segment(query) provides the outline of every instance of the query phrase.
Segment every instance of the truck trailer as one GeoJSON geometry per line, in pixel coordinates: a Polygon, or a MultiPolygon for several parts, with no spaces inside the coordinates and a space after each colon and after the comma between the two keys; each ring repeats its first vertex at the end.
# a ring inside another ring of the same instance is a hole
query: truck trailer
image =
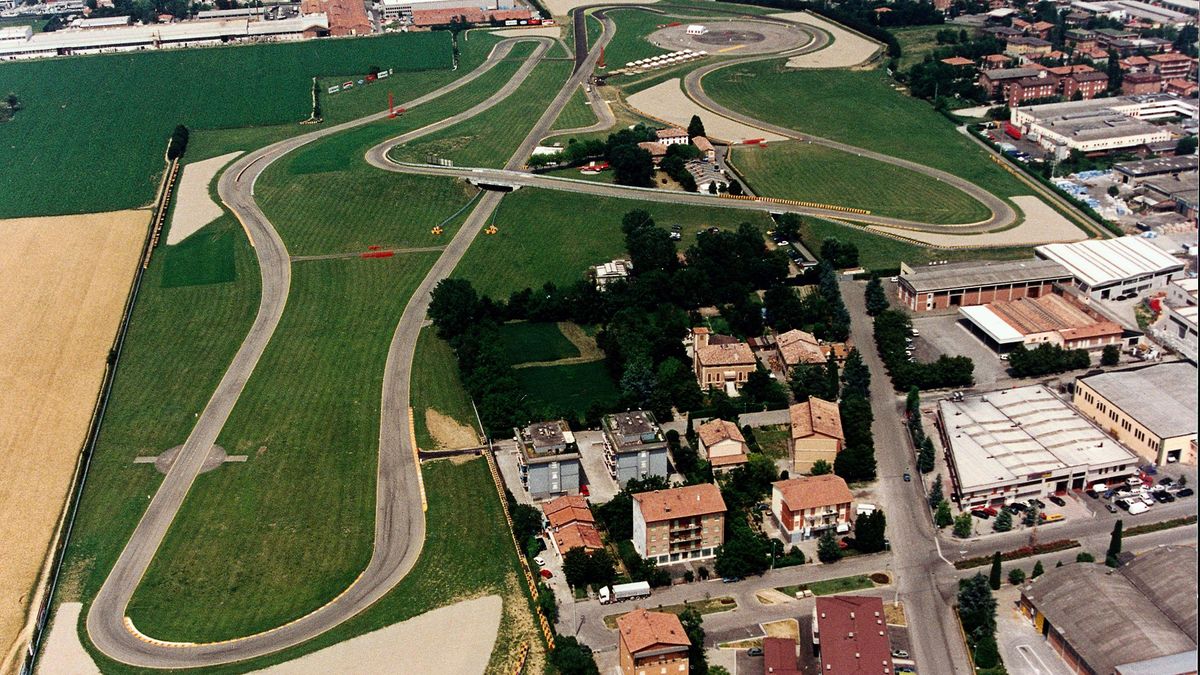
{"type": "Polygon", "coordinates": [[[599,591],[599,601],[604,604],[651,596],[651,589],[649,583],[645,581],[602,587],[599,591]]]}

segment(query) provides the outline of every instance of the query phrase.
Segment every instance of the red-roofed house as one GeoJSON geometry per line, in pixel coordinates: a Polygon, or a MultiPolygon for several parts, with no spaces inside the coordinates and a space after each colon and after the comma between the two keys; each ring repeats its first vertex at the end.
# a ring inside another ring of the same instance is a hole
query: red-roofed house
{"type": "Polygon", "coordinates": [[[847,531],[852,523],[852,508],[853,496],[844,480],[832,473],[819,476],[803,477],[772,483],[771,513],[786,543],[795,544],[805,540],[817,537],[827,530],[847,531]]]}
{"type": "Polygon", "coordinates": [[[1165,92],[1183,97],[1195,97],[1198,92],[1198,88],[1197,83],[1179,79],[1170,80],[1165,83],[1165,92]]]}
{"type": "Polygon", "coordinates": [[[1164,79],[1185,78],[1194,70],[1195,60],[1183,54],[1177,53],[1164,53],[1149,56],[1150,68],[1164,79]]]}
{"type": "Polygon", "coordinates": [[[802,675],[802,671],[798,668],[796,640],[791,638],[768,637],[763,639],[763,663],[765,675],[802,675]]]}
{"type": "Polygon", "coordinates": [[[583,548],[589,553],[604,547],[594,523],[594,518],[584,497],[576,495],[569,495],[559,497],[541,506],[547,523],[547,530],[558,554],[562,556],[574,548],[583,548]]]}
{"type": "Polygon", "coordinates": [[[724,522],[726,507],[718,487],[710,482],[685,487],[633,494],[633,547],[642,557],[657,564],[663,564],[714,557],[716,548],[723,544],[724,522]]]}
{"type": "Polygon", "coordinates": [[[826,596],[817,598],[813,613],[812,627],[814,648],[821,660],[820,672],[839,675],[889,675],[895,671],[881,597],[868,596],[826,596]]]}
{"type": "Polygon", "coordinates": [[[941,62],[948,65],[958,67],[969,67],[974,66],[974,62],[972,60],[958,56],[941,59],[941,62]]]}
{"type": "Polygon", "coordinates": [[[779,364],[786,374],[790,375],[791,370],[801,364],[824,364],[829,360],[818,339],[810,333],[797,329],[793,329],[776,336],[775,346],[778,353],[779,364]]]}
{"type": "Polygon", "coordinates": [[[687,675],[689,668],[688,654],[690,642],[679,618],[673,614],[649,611],[640,608],[617,618],[617,626],[619,637],[619,667],[622,675],[687,675]]]}
{"type": "Polygon", "coordinates": [[[711,464],[714,473],[721,473],[745,464],[748,459],[748,448],[743,435],[735,423],[719,419],[714,419],[699,426],[696,431],[699,444],[699,454],[711,464]]]}
{"type": "Polygon", "coordinates": [[[809,473],[816,461],[823,460],[832,465],[845,440],[837,404],[811,396],[807,401],[793,405],[789,411],[791,429],[790,444],[794,473],[809,473]]]}
{"type": "Polygon", "coordinates": [[[694,371],[701,389],[716,388],[724,388],[731,384],[738,388],[745,384],[750,373],[754,372],[757,366],[757,362],[749,345],[727,336],[714,335],[706,327],[693,328],[693,359],[694,371]]]}

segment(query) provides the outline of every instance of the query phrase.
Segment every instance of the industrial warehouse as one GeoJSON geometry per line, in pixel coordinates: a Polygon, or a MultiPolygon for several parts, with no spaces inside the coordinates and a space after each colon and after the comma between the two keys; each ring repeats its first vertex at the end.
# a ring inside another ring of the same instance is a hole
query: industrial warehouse
{"type": "Polygon", "coordinates": [[[1078,379],[1075,384],[1074,405],[1081,412],[1109,430],[1112,435],[1134,451],[1146,461],[1162,465],[1179,462],[1189,465],[1196,465],[1197,411],[1196,366],[1184,362],[1158,364],[1145,368],[1105,373],[1078,379]]]}
{"type": "Polygon", "coordinates": [[[1055,260],[1030,260],[980,263],[976,262],[958,263],[914,268],[902,263],[898,283],[898,299],[903,306],[914,312],[936,311],[961,306],[981,305],[989,302],[1014,300],[1026,297],[1034,298],[1051,293],[1055,284],[1070,284],[1074,281],[1071,273],[1055,260]]]}
{"type": "Polygon", "coordinates": [[[1149,123],[1154,120],[1182,117],[1194,120],[1199,116],[1196,102],[1172,95],[1155,93],[1111,98],[1103,98],[1012,108],[1011,125],[1060,159],[1067,157],[1072,150],[1088,153],[1112,151],[1168,141],[1174,138],[1169,128],[1149,123]]]}
{"type": "Polygon", "coordinates": [[[978,336],[993,349],[1003,352],[1020,345],[1032,347],[1042,344],[1053,344],[1069,349],[1100,349],[1108,345],[1121,344],[1125,332],[1122,326],[1065,297],[1051,293],[1036,298],[1025,297],[1010,301],[1000,301],[981,306],[960,307],[959,312],[978,336]]]}
{"type": "Polygon", "coordinates": [[[1070,271],[1081,291],[1097,300],[1123,299],[1140,295],[1149,290],[1167,286],[1171,281],[1182,276],[1185,265],[1182,261],[1169,254],[1150,241],[1140,237],[1127,236],[1114,239],[1084,241],[1070,244],[1052,244],[1035,247],[1035,252],[1039,257],[1057,262],[1070,271]]]}
{"type": "Polygon", "coordinates": [[[1042,385],[1036,385],[939,401],[937,411],[937,420],[955,493],[962,509],[1000,505],[1072,490],[1083,490],[1097,483],[1111,484],[1124,479],[1137,471],[1137,458],[1042,385]]]}

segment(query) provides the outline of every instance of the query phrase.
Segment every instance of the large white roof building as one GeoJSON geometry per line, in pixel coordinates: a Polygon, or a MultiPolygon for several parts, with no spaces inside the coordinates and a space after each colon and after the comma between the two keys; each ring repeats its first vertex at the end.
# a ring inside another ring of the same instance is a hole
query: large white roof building
{"type": "Polygon", "coordinates": [[[1085,241],[1068,244],[1050,244],[1036,247],[1035,252],[1039,257],[1060,263],[1074,276],[1081,290],[1098,299],[1108,299],[1127,294],[1141,294],[1151,289],[1166,286],[1174,279],[1183,275],[1184,263],[1143,237],[1127,236],[1114,239],[1085,241]]]}
{"type": "Polygon", "coordinates": [[[1112,483],[1124,479],[1136,470],[1137,460],[1134,455],[1041,384],[964,397],[961,401],[946,399],[938,403],[939,428],[947,453],[952,482],[964,508],[1009,503],[1069,490],[1082,490],[1098,482],[1112,483]]]}

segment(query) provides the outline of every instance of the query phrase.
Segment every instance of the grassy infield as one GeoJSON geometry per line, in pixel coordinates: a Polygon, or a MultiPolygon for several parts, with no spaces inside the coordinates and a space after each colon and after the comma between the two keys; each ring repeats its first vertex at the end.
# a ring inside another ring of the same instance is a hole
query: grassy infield
{"type": "MultiPolygon", "coordinates": [[[[379,375],[387,343],[404,302],[435,256],[423,253],[373,261],[347,260],[296,263],[288,312],[220,440],[227,450],[251,454],[250,463],[202,476],[129,609],[138,627],[159,638],[192,640],[220,639],[267,628],[309,611],[343,588],[365,564],[370,552],[379,375]]],[[[62,599],[91,599],[160,479],[150,467],[130,465],[134,455],[152,454],[182,442],[253,318],[258,288],[256,264],[233,219],[226,215],[193,244],[195,254],[226,265],[217,277],[201,279],[180,254],[156,256],[139,301],[70,551],[62,599]]],[[[393,246],[429,244],[428,226],[451,215],[470,196],[448,181],[372,174],[361,160],[362,149],[400,130],[418,127],[486,96],[516,65],[506,65],[462,91],[395,121],[380,123],[314,144],[272,167],[258,184],[263,205],[294,254],[356,251],[371,243],[393,246]]],[[[416,571],[375,607],[311,644],[229,670],[275,663],[466,596],[488,591],[506,594],[506,620],[492,666],[503,665],[511,642],[532,636],[500,517],[484,466],[477,462],[461,465],[434,463],[424,468],[430,496],[429,537],[416,571]]],[[[526,189],[506,198],[496,222],[502,233],[477,240],[459,270],[486,292],[499,294],[545,281],[570,282],[589,264],[620,253],[619,214],[643,205],[664,225],[679,221],[688,230],[761,218],[666,205],[587,199],[526,189]]],[[[871,91],[873,73],[800,73],[807,82],[778,82],[793,75],[757,73],[754,98],[764,115],[788,123],[808,99],[760,94],[816,87],[806,127],[831,136],[849,108],[865,115],[846,138],[954,169],[1008,196],[1020,188],[983,160],[928,147],[958,139],[947,127],[939,138],[896,138],[918,114],[908,100],[888,93],[879,110],[863,110],[862,101],[837,88],[846,78],[863,80],[849,91],[871,91]]],[[[161,139],[175,120],[149,105],[155,120],[120,117],[121,150],[102,132],[58,171],[62,174],[98,176],[68,201],[51,205],[20,181],[53,179],[49,170],[37,166],[0,184],[1,204],[18,202],[23,214],[124,207],[147,199],[161,139]],[[112,154],[130,159],[112,180],[71,163],[112,154]]],[[[414,382],[440,382],[436,388],[417,387],[416,405],[445,406],[456,418],[468,404],[453,381],[450,353],[431,336],[422,336],[414,382]]],[[[561,67],[548,63],[535,74],[540,91],[529,87],[484,117],[443,134],[438,141],[475,135],[496,119],[527,129],[538,106],[527,99],[550,96],[561,67]]],[[[36,146],[68,124],[48,110],[59,108],[28,94],[35,79],[18,65],[3,67],[28,105],[20,136],[36,146]]],[[[260,144],[297,131],[292,125],[196,134],[190,160],[260,144]]],[[[220,94],[273,105],[241,109],[236,123],[278,122],[304,115],[294,95],[243,97],[241,81],[214,85],[220,94]]],[[[200,51],[102,58],[174,83],[168,93],[188,91],[161,74],[165,57],[202,60],[226,55],[200,51]]],[[[280,50],[291,63],[346,64],[349,57],[333,42],[238,50],[280,50]],[[334,53],[300,51],[319,44],[334,53]]],[[[215,124],[234,117],[227,106],[201,105],[221,98],[195,92],[179,106],[215,124]]],[[[718,74],[708,83],[714,94],[725,100],[750,93],[748,77],[718,74]]],[[[409,75],[403,99],[449,80],[450,73],[409,75]]],[[[79,79],[70,123],[118,116],[95,115],[79,79]]],[[[71,59],[37,66],[94,72],[97,59],[71,59]]],[[[516,143],[516,134],[485,144],[494,164],[516,143]]],[[[488,45],[476,41],[464,51],[463,72],[478,62],[488,45]]],[[[342,99],[356,115],[369,104],[365,87],[362,102],[342,99]]],[[[107,672],[128,670],[93,653],[107,672]]],[[[339,102],[329,100],[326,115],[336,120],[339,102]]]]}

